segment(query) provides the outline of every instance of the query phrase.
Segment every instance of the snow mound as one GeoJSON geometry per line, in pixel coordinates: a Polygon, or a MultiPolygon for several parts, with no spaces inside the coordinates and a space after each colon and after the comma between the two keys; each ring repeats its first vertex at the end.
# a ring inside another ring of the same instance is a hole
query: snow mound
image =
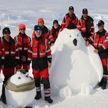
{"type": "Polygon", "coordinates": [[[21,107],[21,108],[26,106],[30,104],[33,101],[36,94],[35,85],[34,80],[26,74],[22,73],[18,71],[18,72],[11,77],[6,84],[5,90],[6,90],[5,94],[6,94],[7,105],[11,107],[12,107],[16,108],[21,107]]]}
{"type": "Polygon", "coordinates": [[[52,56],[53,54],[52,63],[52,67],[50,71],[52,90],[52,93],[55,95],[59,95],[63,97],[64,98],[68,97],[74,94],[82,94],[87,95],[91,93],[93,89],[98,83],[101,79],[103,75],[103,70],[100,58],[99,57],[94,51],[94,48],[91,46],[87,47],[82,37],[80,32],[76,29],[71,30],[67,29],[64,29],[59,35],[57,40],[56,40],[55,44],[52,48],[52,56]]]}

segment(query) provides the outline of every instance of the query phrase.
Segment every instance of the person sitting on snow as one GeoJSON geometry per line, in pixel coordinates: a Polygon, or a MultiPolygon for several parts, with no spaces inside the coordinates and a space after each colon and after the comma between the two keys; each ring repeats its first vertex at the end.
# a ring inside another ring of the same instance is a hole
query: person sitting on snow
{"type": "Polygon", "coordinates": [[[64,17],[61,24],[61,28],[60,31],[61,31],[65,28],[67,28],[70,24],[74,26],[72,27],[76,27],[77,25],[78,19],[75,14],[74,12],[74,8],[75,7],[71,6],[69,7],[69,11],[64,17]]]}
{"type": "Polygon", "coordinates": [[[92,17],[88,16],[88,9],[84,8],[82,11],[82,15],[80,20],[78,20],[77,28],[80,30],[82,35],[86,42],[87,40],[88,42],[88,38],[92,35],[94,34],[94,23],[92,17]]]}

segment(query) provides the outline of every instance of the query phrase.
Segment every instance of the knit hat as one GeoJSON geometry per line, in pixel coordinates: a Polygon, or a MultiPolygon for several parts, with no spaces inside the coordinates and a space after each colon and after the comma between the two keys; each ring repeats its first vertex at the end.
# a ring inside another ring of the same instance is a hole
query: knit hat
{"type": "Polygon", "coordinates": [[[98,26],[104,25],[104,21],[102,20],[100,20],[97,25],[98,26]]]}
{"type": "Polygon", "coordinates": [[[34,31],[41,32],[42,32],[42,28],[38,25],[35,25],[34,27],[34,31]]]}
{"type": "Polygon", "coordinates": [[[74,7],[73,6],[69,6],[69,10],[73,10],[74,12],[74,7]]]}
{"type": "Polygon", "coordinates": [[[42,18],[38,18],[38,24],[41,23],[45,24],[44,23],[44,19],[42,18]]]}
{"type": "Polygon", "coordinates": [[[11,34],[11,32],[9,28],[7,27],[5,27],[2,31],[3,34],[11,34]]]}
{"type": "Polygon", "coordinates": [[[26,28],[25,24],[19,24],[18,27],[20,29],[25,29],[26,28]]]}
{"type": "Polygon", "coordinates": [[[85,7],[82,11],[83,14],[88,14],[88,9],[86,8],[85,7]]]}

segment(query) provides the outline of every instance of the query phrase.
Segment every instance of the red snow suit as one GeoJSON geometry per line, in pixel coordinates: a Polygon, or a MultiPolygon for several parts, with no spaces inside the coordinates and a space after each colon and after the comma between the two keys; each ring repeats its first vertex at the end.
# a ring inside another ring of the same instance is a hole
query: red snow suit
{"type": "Polygon", "coordinates": [[[14,70],[16,65],[16,61],[17,55],[16,57],[17,54],[15,44],[14,38],[13,40],[10,36],[10,42],[7,42],[3,36],[1,40],[1,43],[2,47],[1,45],[2,53],[2,58],[3,68],[3,72],[4,76],[12,76],[14,74],[15,70],[14,70]]]}
{"type": "Polygon", "coordinates": [[[62,22],[60,31],[67,27],[71,24],[73,24],[73,26],[75,26],[76,28],[78,20],[78,19],[74,13],[73,14],[71,18],[69,15],[69,13],[67,13],[63,19],[62,22]]]}
{"type": "Polygon", "coordinates": [[[32,53],[31,48],[31,41],[30,37],[25,34],[23,34],[19,33],[16,37],[15,35],[15,38],[14,38],[16,42],[16,49],[18,52],[19,53],[18,60],[16,68],[17,70],[22,68],[26,70],[27,72],[29,69],[29,67],[31,60],[32,53]],[[23,56],[25,59],[26,60],[23,60],[23,56]]]}
{"type": "Polygon", "coordinates": [[[51,58],[52,60],[51,53],[50,47],[48,43],[48,39],[43,35],[41,37],[37,38],[35,35],[35,33],[32,37],[32,66],[34,78],[40,78],[38,77],[44,78],[48,78],[49,77],[48,72],[48,62],[51,63],[51,58]]]}

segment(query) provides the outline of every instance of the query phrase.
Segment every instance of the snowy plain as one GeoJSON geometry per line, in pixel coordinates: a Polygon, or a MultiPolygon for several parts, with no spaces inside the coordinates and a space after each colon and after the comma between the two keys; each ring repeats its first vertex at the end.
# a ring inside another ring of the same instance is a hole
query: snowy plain
{"type": "MultiPolygon", "coordinates": [[[[64,16],[67,11],[69,6],[72,5],[75,7],[75,12],[79,19],[81,15],[81,11],[83,8],[87,8],[89,9],[89,13],[94,19],[95,27],[97,31],[97,25],[96,27],[97,21],[101,19],[105,21],[106,25],[105,23],[106,30],[108,30],[108,1],[106,0],[20,0],[0,0],[0,27],[1,29],[6,26],[9,26],[11,30],[12,34],[12,36],[15,36],[18,32],[18,31],[17,27],[19,23],[25,23],[27,26],[27,33],[30,37],[31,36],[33,28],[33,27],[36,23],[37,18],[39,17],[43,17],[45,19],[45,23],[50,29],[54,19],[58,19],[60,23],[63,16],[64,16]]],[[[33,104],[33,108],[67,108],[65,107],[72,108],[108,108],[108,89],[104,90],[103,90],[100,88],[96,88],[92,94],[87,96],[84,96],[80,95],[69,97],[65,100],[62,99],[58,97],[51,97],[54,99],[54,103],[51,105],[50,105],[43,101],[45,100],[33,101],[32,106],[33,104]]],[[[0,36],[2,36],[2,30],[0,30],[0,36]]],[[[10,108],[6,106],[5,106],[5,108],[10,108]]],[[[2,108],[1,105],[0,108],[2,108]]]]}

